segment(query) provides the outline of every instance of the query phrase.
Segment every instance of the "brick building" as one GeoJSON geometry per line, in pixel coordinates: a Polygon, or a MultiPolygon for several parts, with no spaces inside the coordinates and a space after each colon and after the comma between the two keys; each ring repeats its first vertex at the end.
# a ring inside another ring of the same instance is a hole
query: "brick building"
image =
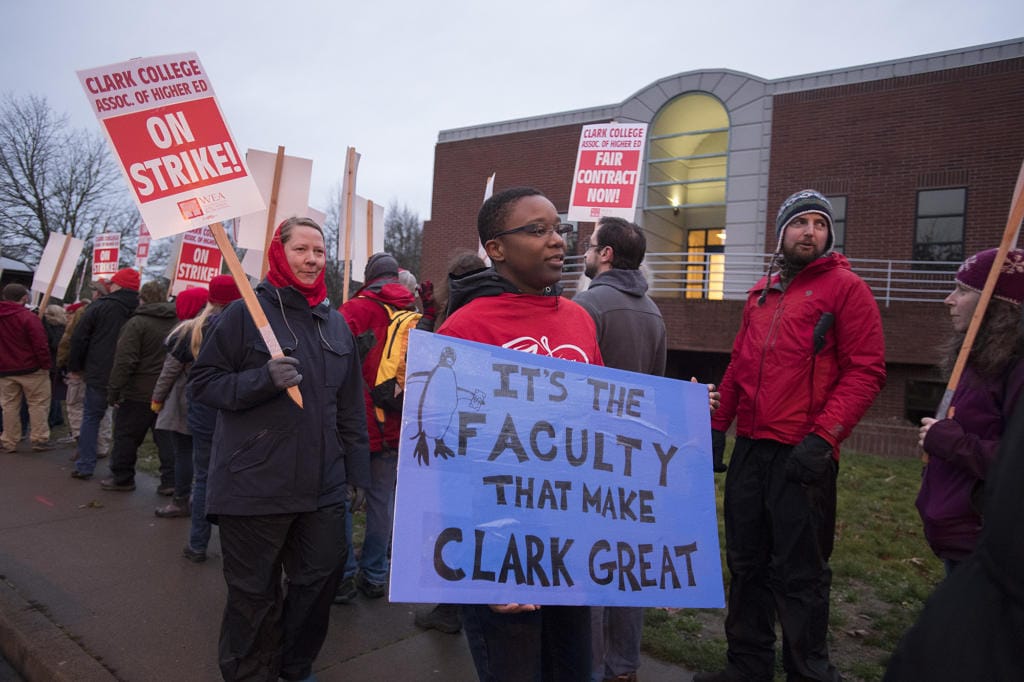
{"type": "MultiPolygon", "coordinates": [[[[637,220],[647,232],[652,294],[669,325],[669,375],[717,382],[726,367],[746,291],[762,274],[775,243],[774,214],[782,199],[799,188],[814,187],[829,196],[836,209],[837,247],[871,286],[879,303],[886,335],[888,385],[848,442],[850,447],[890,454],[914,454],[917,419],[934,411],[945,381],[937,369],[938,345],[951,330],[942,300],[951,287],[952,270],[966,255],[998,245],[1005,226],[1015,182],[1024,157],[1024,38],[947,52],[774,80],[727,70],[701,70],[668,77],[643,87],[623,103],[442,131],[436,146],[431,220],[424,225],[422,276],[439,281],[454,247],[476,248],[475,220],[487,176],[496,172],[496,189],[528,184],[541,190],[566,214],[581,126],[609,121],[649,123],[637,220]]],[[[567,295],[574,293],[582,267],[582,253],[593,224],[579,223],[564,281],[567,295]]]]}

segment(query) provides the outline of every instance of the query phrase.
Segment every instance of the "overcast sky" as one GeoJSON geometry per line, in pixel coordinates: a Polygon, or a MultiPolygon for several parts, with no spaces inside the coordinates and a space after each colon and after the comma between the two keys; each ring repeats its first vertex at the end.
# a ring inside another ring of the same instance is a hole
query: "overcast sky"
{"type": "Polygon", "coordinates": [[[807,2],[802,0],[688,2],[684,0],[519,0],[515,2],[336,1],[186,0],[151,2],[104,0],[0,0],[0,91],[44,96],[56,112],[68,114],[76,126],[100,130],[74,71],[149,56],[195,51],[202,60],[238,146],[273,151],[282,144],[288,154],[314,159],[310,205],[324,210],[331,187],[340,182],[347,145],[362,153],[357,192],[381,204],[396,199],[429,219],[435,142],[439,130],[617,103],[662,77],[693,70],[727,68],[770,79],[867,64],[1016,38],[1024,32],[1024,3],[1019,0],[876,0],[807,2]]]}

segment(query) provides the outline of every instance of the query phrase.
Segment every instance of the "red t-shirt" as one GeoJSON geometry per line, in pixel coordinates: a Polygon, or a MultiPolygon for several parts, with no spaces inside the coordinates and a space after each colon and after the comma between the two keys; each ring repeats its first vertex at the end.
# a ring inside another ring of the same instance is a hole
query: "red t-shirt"
{"type": "Polygon", "coordinates": [[[598,365],[604,365],[598,344],[595,324],[585,309],[568,299],[557,296],[543,296],[513,293],[503,293],[496,296],[479,297],[462,306],[446,319],[437,333],[512,349],[598,365]]]}

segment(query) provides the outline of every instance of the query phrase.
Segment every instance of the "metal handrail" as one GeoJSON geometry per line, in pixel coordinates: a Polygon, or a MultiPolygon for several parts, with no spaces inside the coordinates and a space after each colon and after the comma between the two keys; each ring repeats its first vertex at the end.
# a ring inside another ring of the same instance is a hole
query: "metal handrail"
{"type": "MultiPolygon", "coordinates": [[[[766,273],[772,253],[730,252],[649,252],[642,268],[647,276],[652,297],[745,299],[749,289],[766,273]],[[712,258],[718,260],[712,272],[712,258]],[[724,265],[719,261],[724,255],[724,265]]],[[[957,262],[859,258],[848,258],[852,269],[866,282],[881,305],[888,306],[894,302],[941,303],[952,289],[957,262]]],[[[562,284],[565,292],[571,294],[586,287],[586,280],[583,276],[584,256],[567,256],[563,270],[562,284]]]]}

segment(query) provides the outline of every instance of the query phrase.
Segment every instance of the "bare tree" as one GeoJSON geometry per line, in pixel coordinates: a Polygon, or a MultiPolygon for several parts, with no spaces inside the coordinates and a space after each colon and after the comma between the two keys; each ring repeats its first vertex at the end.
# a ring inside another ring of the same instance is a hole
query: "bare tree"
{"type": "Polygon", "coordinates": [[[134,257],[134,246],[139,218],[105,140],[96,132],[70,128],[66,116],[55,114],[44,98],[33,96],[21,99],[7,92],[0,99],[0,228],[3,234],[4,254],[34,266],[41,256],[50,232],[69,234],[86,242],[79,268],[90,258],[93,236],[105,232],[116,232],[126,235],[122,258],[134,257]]]}
{"type": "Polygon", "coordinates": [[[419,277],[423,225],[417,213],[404,204],[400,207],[397,200],[392,200],[388,206],[385,216],[385,251],[394,256],[400,265],[419,277]]]}

